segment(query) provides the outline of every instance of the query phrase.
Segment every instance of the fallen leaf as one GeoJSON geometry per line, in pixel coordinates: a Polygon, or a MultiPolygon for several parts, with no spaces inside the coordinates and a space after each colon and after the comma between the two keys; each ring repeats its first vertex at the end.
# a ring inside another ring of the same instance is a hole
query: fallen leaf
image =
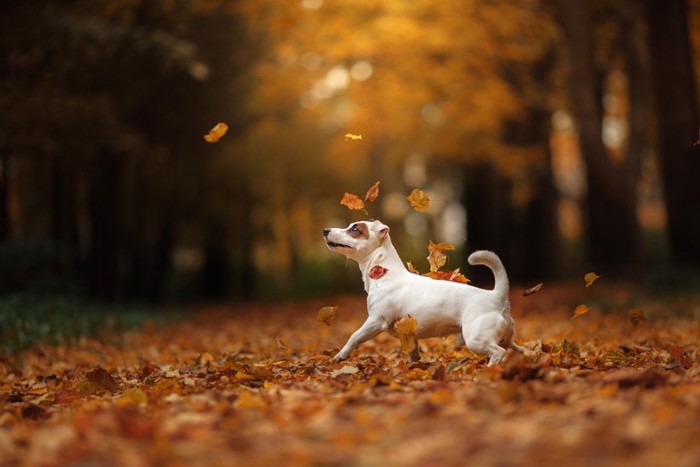
{"type": "Polygon", "coordinates": [[[590,272],[584,275],[584,279],[586,283],[586,287],[590,287],[596,280],[600,278],[597,274],[593,272],[590,272]]]}
{"type": "Polygon", "coordinates": [[[137,388],[130,388],[125,390],[119,400],[120,403],[126,405],[147,405],[148,401],[148,397],[146,393],[142,390],[137,388]]]}
{"type": "Polygon", "coordinates": [[[364,201],[367,202],[372,202],[376,200],[379,194],[379,189],[380,181],[378,181],[371,187],[370,187],[365,196],[364,201]]]}
{"type": "Polygon", "coordinates": [[[85,373],[85,378],[91,383],[114,394],[119,391],[119,389],[115,380],[108,371],[100,367],[85,373]]]}
{"type": "Polygon", "coordinates": [[[409,261],[406,263],[408,271],[414,274],[419,274],[419,272],[413,265],[411,261],[409,261]]]}
{"type": "Polygon", "coordinates": [[[460,273],[459,267],[456,270],[452,271],[441,270],[433,271],[423,274],[423,276],[431,278],[437,280],[442,280],[460,283],[466,284],[470,283],[470,280],[460,273]]]}
{"type": "Polygon", "coordinates": [[[323,306],[318,312],[316,318],[319,321],[327,325],[328,326],[332,326],[334,321],[335,316],[339,306],[323,306]]]}
{"type": "Polygon", "coordinates": [[[394,329],[401,343],[401,348],[404,352],[411,353],[415,348],[415,338],[417,330],[417,320],[409,315],[407,315],[394,323],[394,329]]]}
{"type": "Polygon", "coordinates": [[[529,288],[522,293],[522,296],[525,297],[532,295],[539,291],[542,287],[544,283],[539,283],[534,286],[529,288]]]}
{"type": "Polygon", "coordinates": [[[364,208],[364,202],[358,196],[351,193],[345,192],[340,202],[340,204],[345,206],[352,210],[360,210],[364,208]]]}
{"type": "Polygon", "coordinates": [[[410,202],[411,206],[415,211],[422,212],[426,211],[429,207],[429,199],[428,195],[424,192],[418,189],[413,189],[410,195],[406,199],[410,202]]]}
{"type": "Polygon", "coordinates": [[[214,143],[219,141],[227,132],[229,128],[227,124],[222,122],[219,122],[210,130],[208,134],[204,135],[204,140],[210,143],[214,143]]]}
{"type": "Polygon", "coordinates": [[[267,402],[259,395],[248,391],[244,391],[239,394],[238,398],[235,403],[235,407],[239,409],[251,410],[263,410],[267,408],[267,402]]]}
{"type": "Polygon", "coordinates": [[[342,367],[331,372],[330,377],[335,378],[341,375],[347,374],[351,375],[356,373],[360,370],[356,367],[347,365],[342,367]]]}
{"type": "Polygon", "coordinates": [[[349,133],[345,134],[345,141],[350,140],[362,140],[362,135],[360,134],[356,134],[349,133]]]}
{"type": "Polygon", "coordinates": [[[635,327],[642,323],[642,322],[646,322],[646,317],[640,309],[636,308],[631,308],[628,312],[628,316],[629,320],[633,325],[635,327]]]}
{"type": "Polygon", "coordinates": [[[581,305],[577,306],[574,311],[574,314],[571,319],[573,320],[575,318],[588,312],[591,309],[586,305],[581,305]]]}
{"type": "Polygon", "coordinates": [[[372,279],[376,280],[381,278],[387,274],[388,271],[389,270],[381,266],[377,265],[370,269],[368,276],[372,279]]]}

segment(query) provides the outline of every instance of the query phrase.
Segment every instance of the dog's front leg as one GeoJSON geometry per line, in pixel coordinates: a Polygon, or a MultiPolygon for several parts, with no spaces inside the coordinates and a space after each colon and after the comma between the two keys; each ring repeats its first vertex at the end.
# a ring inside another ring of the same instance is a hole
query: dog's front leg
{"type": "Polygon", "coordinates": [[[362,343],[374,337],[383,331],[388,330],[388,323],[380,317],[370,316],[358,330],[354,332],[345,345],[332,359],[336,361],[341,361],[347,359],[352,351],[353,350],[362,343]]]}

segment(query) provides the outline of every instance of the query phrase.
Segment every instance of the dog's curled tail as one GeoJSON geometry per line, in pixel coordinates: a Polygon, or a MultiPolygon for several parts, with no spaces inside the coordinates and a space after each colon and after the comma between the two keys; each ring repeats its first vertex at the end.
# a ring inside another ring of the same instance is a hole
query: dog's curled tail
{"type": "Polygon", "coordinates": [[[500,298],[504,300],[508,298],[509,288],[509,280],[505,269],[499,257],[493,252],[485,250],[479,250],[472,253],[468,258],[469,265],[484,265],[489,267],[493,272],[495,279],[495,283],[493,292],[497,294],[500,298]]]}

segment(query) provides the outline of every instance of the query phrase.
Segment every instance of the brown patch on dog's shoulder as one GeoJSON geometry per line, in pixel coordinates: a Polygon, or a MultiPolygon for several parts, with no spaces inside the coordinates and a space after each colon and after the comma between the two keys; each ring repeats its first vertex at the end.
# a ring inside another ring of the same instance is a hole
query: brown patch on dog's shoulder
{"type": "Polygon", "coordinates": [[[351,236],[355,238],[361,237],[367,239],[370,237],[369,233],[369,229],[365,223],[359,222],[352,225],[348,231],[351,236]],[[357,230],[354,229],[357,228],[357,230]]]}

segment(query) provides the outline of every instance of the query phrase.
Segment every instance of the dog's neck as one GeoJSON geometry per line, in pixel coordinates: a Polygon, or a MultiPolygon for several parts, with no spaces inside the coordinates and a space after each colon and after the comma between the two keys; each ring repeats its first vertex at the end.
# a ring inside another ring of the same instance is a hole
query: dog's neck
{"type": "Polygon", "coordinates": [[[376,266],[380,266],[387,269],[388,273],[397,273],[408,272],[406,268],[389,238],[387,237],[381,246],[376,249],[363,260],[358,262],[362,274],[365,291],[369,293],[370,289],[371,279],[369,276],[371,270],[376,266]]]}

